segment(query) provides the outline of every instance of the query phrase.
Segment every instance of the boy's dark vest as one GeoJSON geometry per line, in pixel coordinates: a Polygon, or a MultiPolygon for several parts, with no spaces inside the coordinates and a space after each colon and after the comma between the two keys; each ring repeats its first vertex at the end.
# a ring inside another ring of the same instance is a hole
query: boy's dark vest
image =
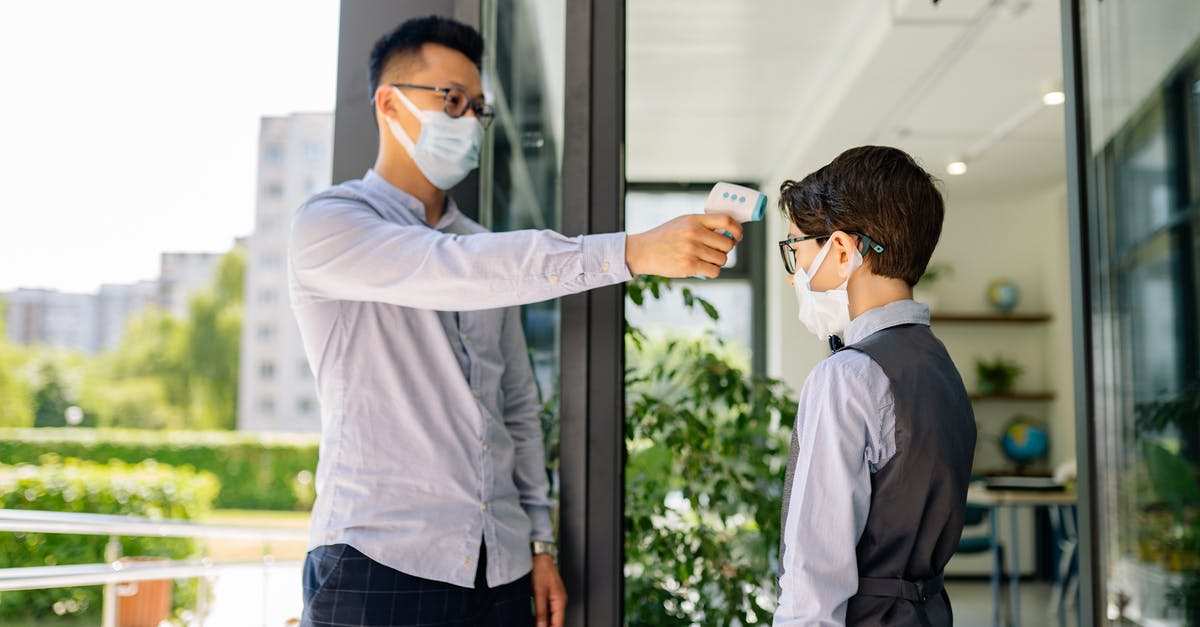
{"type": "MultiPolygon", "coordinates": [[[[946,626],[953,624],[949,599],[943,588],[942,571],[957,547],[963,527],[966,497],[976,440],[976,429],[972,408],[961,378],[944,347],[927,325],[911,324],[884,329],[845,349],[861,351],[878,364],[890,382],[896,420],[894,456],[871,477],[872,490],[869,515],[856,549],[860,581],[857,594],[849,599],[846,619],[847,625],[889,626],[894,625],[946,626]]],[[[794,473],[796,452],[794,446],[788,468],[784,500],[784,525],[794,473]]]]}

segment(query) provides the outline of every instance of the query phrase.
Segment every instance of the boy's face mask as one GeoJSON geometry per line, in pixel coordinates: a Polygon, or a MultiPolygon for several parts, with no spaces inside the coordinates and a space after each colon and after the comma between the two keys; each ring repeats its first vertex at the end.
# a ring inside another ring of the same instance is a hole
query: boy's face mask
{"type": "Polygon", "coordinates": [[[832,237],[826,242],[807,270],[799,269],[794,276],[793,283],[799,308],[798,318],[811,332],[824,341],[835,335],[841,335],[849,325],[850,317],[846,287],[852,272],[862,265],[863,257],[858,248],[854,247],[848,263],[847,278],[839,287],[821,292],[812,290],[811,282],[827,257],[834,241],[832,237]]]}

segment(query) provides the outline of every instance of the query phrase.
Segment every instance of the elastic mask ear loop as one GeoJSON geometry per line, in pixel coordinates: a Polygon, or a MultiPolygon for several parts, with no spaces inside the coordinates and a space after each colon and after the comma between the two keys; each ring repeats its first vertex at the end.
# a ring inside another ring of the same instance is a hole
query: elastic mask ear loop
{"type": "MultiPolygon", "coordinates": [[[[415,155],[415,143],[398,121],[391,117],[385,115],[386,120],[392,133],[411,156],[415,155]]],[[[409,111],[424,125],[424,118],[421,111],[396,87],[392,87],[394,92],[409,111]]]]}

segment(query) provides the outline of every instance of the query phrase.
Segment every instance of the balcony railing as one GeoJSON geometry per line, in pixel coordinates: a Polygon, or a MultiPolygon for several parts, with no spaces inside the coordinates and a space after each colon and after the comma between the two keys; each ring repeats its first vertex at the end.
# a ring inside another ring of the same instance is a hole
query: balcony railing
{"type": "MultiPolygon", "coordinates": [[[[157,520],[139,517],[26,510],[0,509],[0,531],[75,534],[110,536],[106,548],[105,563],[0,569],[0,591],[43,589],[74,586],[105,585],[102,627],[115,627],[117,612],[117,584],[134,581],[199,578],[203,584],[210,577],[230,569],[254,566],[267,570],[275,568],[299,569],[303,563],[299,560],[275,560],[270,553],[270,541],[305,541],[308,534],[302,530],[234,525],[211,525],[175,520],[157,520]],[[123,536],[244,539],[259,540],[264,544],[262,561],[166,560],[157,560],[151,563],[121,562],[119,538],[123,536]]],[[[197,607],[196,614],[202,620],[206,613],[204,607],[197,607]]],[[[263,601],[263,624],[266,624],[266,599],[263,601]]],[[[203,589],[199,597],[202,605],[207,595],[203,589]]]]}

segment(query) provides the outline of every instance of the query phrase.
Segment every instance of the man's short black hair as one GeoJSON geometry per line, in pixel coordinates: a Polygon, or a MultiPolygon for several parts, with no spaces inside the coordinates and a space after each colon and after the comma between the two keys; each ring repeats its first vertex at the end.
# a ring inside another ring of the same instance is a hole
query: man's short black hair
{"type": "Polygon", "coordinates": [[[938,181],[905,152],[896,148],[879,146],[862,146],[845,151],[831,162],[798,182],[788,180],[781,185],[780,209],[806,236],[838,231],[864,233],[886,248],[882,253],[871,252],[868,256],[873,273],[886,277],[903,279],[911,286],[916,284],[924,273],[940,237],[944,216],[944,200],[937,186],[938,181]]]}
{"type": "Polygon", "coordinates": [[[470,60],[477,68],[481,66],[483,51],[483,41],[480,33],[470,26],[452,19],[439,16],[430,16],[406,21],[376,41],[371,52],[369,62],[369,76],[370,96],[373,100],[386,66],[397,57],[409,56],[418,60],[421,47],[425,44],[438,44],[460,52],[470,60]]]}

